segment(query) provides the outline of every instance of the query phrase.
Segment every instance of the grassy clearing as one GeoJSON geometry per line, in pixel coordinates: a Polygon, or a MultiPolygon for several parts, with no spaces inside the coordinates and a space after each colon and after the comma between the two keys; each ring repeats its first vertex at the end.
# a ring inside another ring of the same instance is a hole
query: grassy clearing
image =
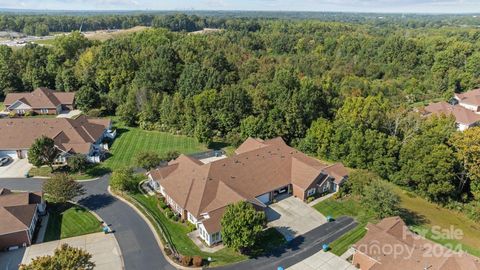
{"type": "Polygon", "coordinates": [[[66,204],[49,204],[48,206],[49,218],[44,240],[45,242],[93,233],[101,231],[99,220],[87,210],[79,206],[68,203],[66,204]]]}
{"type": "Polygon", "coordinates": [[[122,36],[137,32],[143,31],[149,28],[150,27],[142,26],[137,26],[132,28],[126,29],[122,29],[115,31],[111,31],[103,30],[88,32],[84,32],[85,37],[91,40],[96,40],[103,41],[114,38],[122,37],[122,36]]]}
{"type": "MultiPolygon", "coordinates": [[[[413,231],[417,232],[425,236],[426,238],[450,248],[457,250],[461,249],[473,255],[480,257],[480,226],[460,213],[450,210],[429,202],[422,198],[404,190],[399,187],[389,183],[394,191],[399,195],[401,199],[402,217],[413,231]],[[463,239],[444,239],[438,236],[439,230],[446,230],[451,229],[460,229],[463,233],[463,239]]],[[[331,215],[334,217],[345,215],[356,218],[359,224],[356,228],[335,241],[331,243],[332,252],[338,255],[342,254],[354,243],[361,239],[366,232],[365,225],[369,222],[373,223],[377,222],[374,217],[363,209],[358,202],[352,199],[335,200],[330,198],[314,206],[318,211],[325,215],[331,215]]]]}
{"type": "Polygon", "coordinates": [[[158,222],[162,225],[166,233],[171,240],[178,252],[183,255],[187,255],[191,256],[198,255],[204,258],[211,257],[213,260],[210,266],[218,266],[238,262],[247,259],[248,257],[228,248],[225,248],[214,253],[202,252],[191,240],[187,235],[191,231],[188,227],[182,223],[174,222],[167,218],[161,211],[158,206],[158,199],[154,197],[146,197],[139,193],[134,194],[129,195],[145,207],[148,211],[155,219],[158,222]]]}
{"type": "Polygon", "coordinates": [[[135,155],[143,151],[151,151],[163,154],[169,151],[177,151],[181,153],[188,154],[208,150],[205,146],[201,144],[195,139],[187,136],[173,135],[168,133],[155,131],[147,131],[137,128],[125,127],[121,127],[117,129],[118,134],[110,150],[111,156],[101,165],[107,168],[114,170],[124,166],[134,166],[135,155]]]}

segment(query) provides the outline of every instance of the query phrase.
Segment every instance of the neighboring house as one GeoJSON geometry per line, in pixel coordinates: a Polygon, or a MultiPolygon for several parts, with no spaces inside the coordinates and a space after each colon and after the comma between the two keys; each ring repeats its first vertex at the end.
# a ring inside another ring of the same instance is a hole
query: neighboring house
{"type": "Polygon", "coordinates": [[[74,104],[75,93],[71,92],[56,92],[47,88],[36,88],[33,92],[25,93],[11,93],[7,94],[4,103],[7,112],[13,112],[18,115],[23,115],[28,112],[33,112],[37,114],[42,114],[55,115],[60,113],[63,111],[73,110],[74,104]]]}
{"type": "Polygon", "coordinates": [[[480,89],[476,89],[463,93],[457,93],[454,95],[454,99],[458,102],[458,106],[459,105],[478,114],[480,114],[480,89]]]}
{"type": "Polygon", "coordinates": [[[475,112],[464,107],[459,105],[452,105],[446,102],[438,102],[430,104],[424,108],[424,114],[428,116],[433,114],[438,115],[442,114],[447,115],[452,115],[455,119],[456,124],[458,130],[463,131],[471,127],[479,125],[480,121],[480,114],[476,114],[475,112]]]}
{"type": "Polygon", "coordinates": [[[111,120],[107,119],[89,118],[83,115],[74,119],[62,118],[28,118],[0,119],[0,156],[10,156],[14,158],[26,158],[28,154],[28,150],[35,140],[43,135],[53,139],[56,147],[60,150],[60,154],[56,162],[62,163],[66,162],[66,158],[73,154],[85,154],[90,162],[97,163],[101,161],[105,150],[108,150],[108,144],[103,143],[105,138],[114,139],[116,135],[116,131],[111,131],[111,120]]]}
{"type": "Polygon", "coordinates": [[[376,224],[367,224],[367,234],[353,246],[355,252],[353,256],[353,265],[362,270],[394,270],[415,269],[450,270],[480,270],[480,259],[463,252],[455,252],[441,245],[426,239],[410,231],[404,222],[400,217],[391,217],[384,219],[376,224]]]}
{"type": "Polygon", "coordinates": [[[0,188],[0,251],[10,248],[21,246],[27,246],[31,244],[39,215],[43,215],[46,210],[46,204],[42,197],[44,195],[40,192],[28,192],[14,193],[7,189],[0,188]]]}
{"type": "Polygon", "coordinates": [[[345,167],[339,163],[329,166],[314,159],[287,145],[281,138],[277,138],[265,141],[257,139],[249,138],[236,150],[234,156],[205,164],[194,158],[182,155],[164,167],[150,171],[148,175],[150,185],[165,197],[167,202],[176,213],[196,226],[202,239],[209,245],[220,242],[222,238],[220,221],[227,206],[235,202],[244,201],[250,202],[258,209],[263,209],[278,197],[292,194],[302,200],[306,200],[309,196],[338,191],[339,186],[347,179],[348,173],[345,167]]]}

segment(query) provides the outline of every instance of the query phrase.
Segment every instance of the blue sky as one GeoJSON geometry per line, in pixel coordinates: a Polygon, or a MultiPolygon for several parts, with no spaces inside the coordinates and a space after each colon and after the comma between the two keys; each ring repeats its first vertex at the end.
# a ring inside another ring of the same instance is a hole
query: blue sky
{"type": "Polygon", "coordinates": [[[71,10],[193,10],[271,10],[294,11],[335,11],[358,12],[391,12],[440,13],[469,13],[480,12],[480,0],[12,0],[0,0],[0,8],[71,10]]]}

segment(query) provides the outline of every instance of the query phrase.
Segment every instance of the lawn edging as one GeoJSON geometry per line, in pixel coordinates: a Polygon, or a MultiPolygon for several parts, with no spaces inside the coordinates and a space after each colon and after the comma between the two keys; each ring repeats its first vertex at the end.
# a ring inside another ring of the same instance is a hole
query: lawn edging
{"type": "MultiPolygon", "coordinates": [[[[126,204],[130,207],[146,222],[154,236],[157,243],[163,255],[168,262],[177,269],[188,270],[194,269],[199,270],[204,269],[201,267],[186,267],[180,264],[179,264],[170,258],[164,251],[165,247],[162,241],[150,219],[145,216],[143,212],[139,210],[136,206],[126,199],[116,193],[112,191],[110,186],[108,186],[108,192],[113,196],[126,204]]],[[[148,213],[147,210],[144,209],[145,212],[148,213]]]]}

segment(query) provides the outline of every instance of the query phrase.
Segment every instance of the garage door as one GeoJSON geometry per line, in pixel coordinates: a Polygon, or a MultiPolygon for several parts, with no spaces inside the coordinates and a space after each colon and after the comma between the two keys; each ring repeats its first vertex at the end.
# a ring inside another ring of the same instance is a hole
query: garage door
{"type": "Polygon", "coordinates": [[[268,204],[270,201],[270,193],[266,193],[262,195],[257,197],[256,198],[260,201],[265,204],[268,204]]]}
{"type": "Polygon", "coordinates": [[[9,156],[13,158],[16,158],[17,156],[17,155],[16,151],[0,151],[0,157],[9,156]]]}

